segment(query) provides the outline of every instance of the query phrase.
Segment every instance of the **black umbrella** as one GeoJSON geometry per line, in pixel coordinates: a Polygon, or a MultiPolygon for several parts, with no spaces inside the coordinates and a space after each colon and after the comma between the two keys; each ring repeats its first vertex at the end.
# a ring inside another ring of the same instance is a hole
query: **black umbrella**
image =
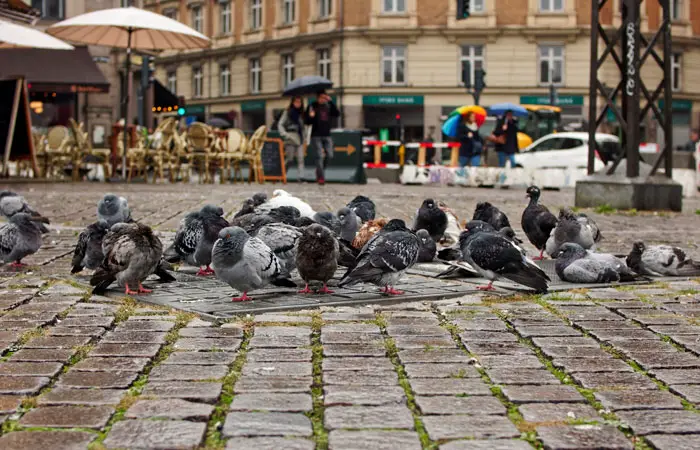
{"type": "Polygon", "coordinates": [[[332,88],[333,84],[330,80],[321,76],[312,75],[300,77],[294,80],[287,86],[283,93],[284,96],[302,96],[316,93],[319,91],[332,88]]]}
{"type": "Polygon", "coordinates": [[[231,124],[227,121],[226,120],[219,117],[211,117],[207,122],[207,124],[213,127],[217,128],[226,129],[231,127],[231,124]]]}

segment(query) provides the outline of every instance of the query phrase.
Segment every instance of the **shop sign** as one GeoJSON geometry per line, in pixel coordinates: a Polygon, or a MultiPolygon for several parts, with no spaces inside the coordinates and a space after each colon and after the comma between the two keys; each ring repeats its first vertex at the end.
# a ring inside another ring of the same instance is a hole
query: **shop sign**
{"type": "Polygon", "coordinates": [[[241,103],[241,111],[243,112],[264,111],[266,108],[266,104],[265,100],[252,100],[250,101],[245,101],[241,103]]]}
{"type": "Polygon", "coordinates": [[[363,98],[363,105],[378,105],[385,106],[408,105],[423,105],[424,101],[424,96],[398,95],[365,95],[363,98]]]}
{"type": "MultiPolygon", "coordinates": [[[[672,111],[692,111],[692,100],[676,99],[672,99],[672,111]]],[[[659,102],[659,107],[663,109],[665,104],[662,98],[659,102]]]]}
{"type": "MultiPolygon", "coordinates": [[[[584,97],[579,95],[559,95],[555,102],[555,105],[562,106],[582,106],[584,103],[584,97]]],[[[550,105],[550,96],[520,96],[520,104],[543,105],[550,105]]]]}

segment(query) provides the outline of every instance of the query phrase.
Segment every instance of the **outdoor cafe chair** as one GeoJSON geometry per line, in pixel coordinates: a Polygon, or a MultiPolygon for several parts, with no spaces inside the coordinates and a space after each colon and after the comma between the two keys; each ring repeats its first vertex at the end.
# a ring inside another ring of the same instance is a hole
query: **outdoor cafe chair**
{"type": "MultiPolygon", "coordinates": [[[[238,129],[231,129],[227,131],[226,146],[226,152],[222,154],[220,164],[221,164],[222,180],[230,180],[234,172],[240,172],[240,164],[243,159],[243,150],[247,144],[247,139],[244,133],[238,129]]],[[[232,181],[235,182],[235,176],[232,181]]]]}
{"type": "Polygon", "coordinates": [[[45,177],[53,177],[57,175],[63,176],[63,170],[67,164],[71,162],[72,158],[72,151],[73,141],[70,135],[68,128],[64,126],[54,126],[49,129],[46,139],[45,154],[45,169],[44,173],[45,177]],[[57,169],[60,172],[56,173],[57,169]]]}
{"type": "Polygon", "coordinates": [[[188,150],[192,157],[194,164],[197,165],[199,172],[199,180],[202,184],[211,182],[211,177],[209,171],[210,163],[214,142],[214,135],[211,128],[205,124],[200,122],[194,122],[189,127],[187,133],[187,144],[188,150]]]}

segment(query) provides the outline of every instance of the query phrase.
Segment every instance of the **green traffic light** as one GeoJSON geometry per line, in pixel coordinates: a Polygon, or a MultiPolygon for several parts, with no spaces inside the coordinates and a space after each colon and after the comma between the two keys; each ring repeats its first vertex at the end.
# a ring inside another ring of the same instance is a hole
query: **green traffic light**
{"type": "Polygon", "coordinates": [[[185,108],[181,107],[179,107],[177,111],[178,115],[182,116],[184,115],[186,111],[185,108]]]}

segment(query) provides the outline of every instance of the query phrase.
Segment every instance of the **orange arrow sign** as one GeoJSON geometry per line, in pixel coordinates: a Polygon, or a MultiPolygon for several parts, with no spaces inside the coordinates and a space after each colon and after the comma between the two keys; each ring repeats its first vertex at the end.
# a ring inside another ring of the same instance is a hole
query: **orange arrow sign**
{"type": "Polygon", "coordinates": [[[339,152],[345,152],[349,155],[352,155],[356,150],[356,148],[351,144],[346,145],[348,146],[342,147],[335,147],[335,150],[339,152]]]}

